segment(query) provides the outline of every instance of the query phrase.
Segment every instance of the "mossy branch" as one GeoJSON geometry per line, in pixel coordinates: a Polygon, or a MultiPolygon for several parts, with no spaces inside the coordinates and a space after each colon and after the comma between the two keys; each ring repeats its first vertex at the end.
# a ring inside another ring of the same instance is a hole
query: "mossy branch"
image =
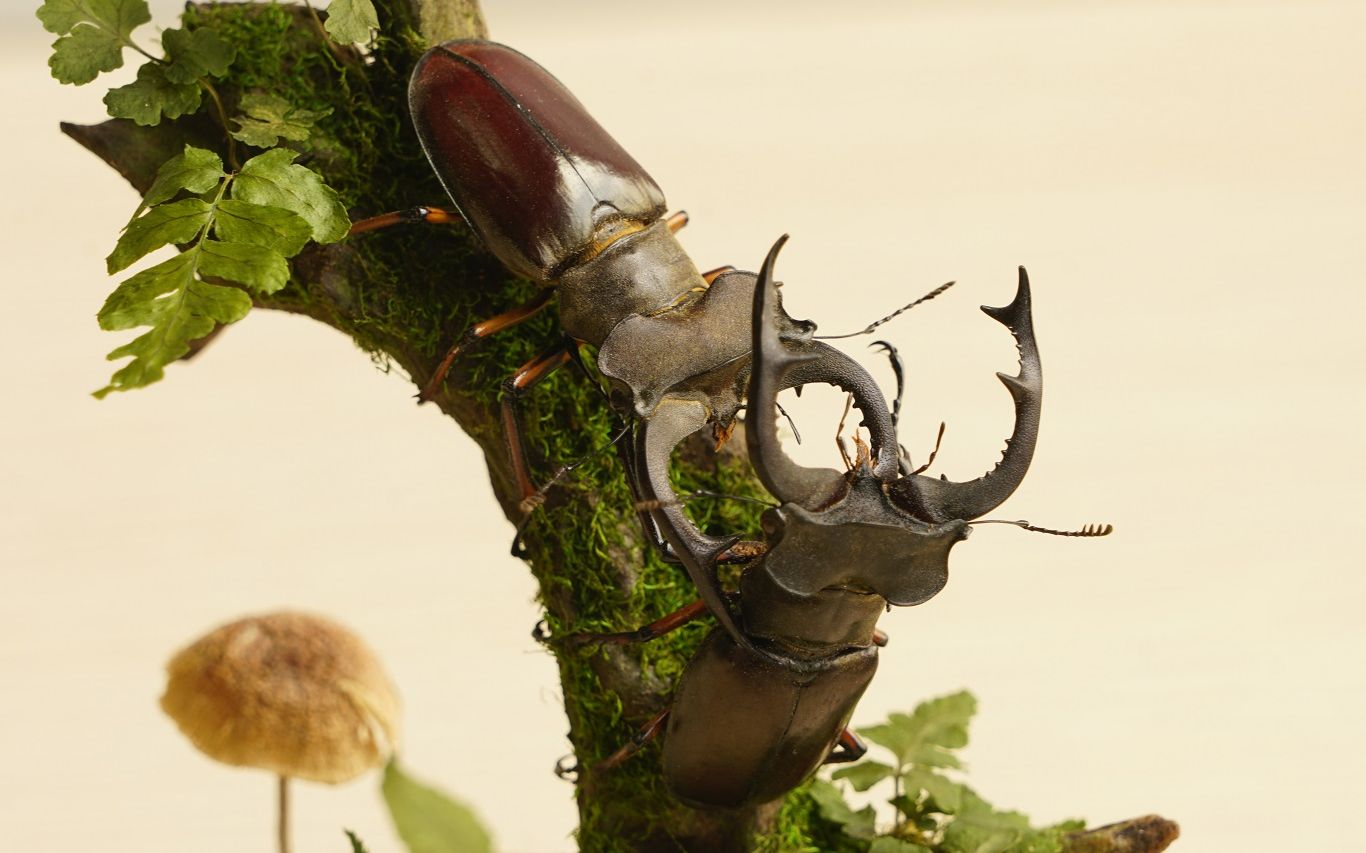
{"type": "MultiPolygon", "coordinates": [[[[183,22],[187,28],[210,26],[237,47],[237,60],[218,88],[227,115],[236,115],[243,96],[255,92],[282,94],[297,107],[327,114],[302,152],[309,166],[340,192],[354,219],[445,198],[405,117],[409,70],[427,46],[447,39],[487,34],[477,0],[378,0],[381,32],[368,53],[322,41],[316,17],[302,6],[214,3],[188,5],[183,22]]],[[[307,249],[293,261],[291,283],[271,296],[253,296],[256,307],[306,315],[342,331],[381,363],[397,366],[420,388],[430,379],[444,351],[467,325],[529,299],[536,285],[510,276],[463,227],[407,226],[307,249]]],[[[556,487],[526,529],[525,540],[551,632],[631,630],[696,598],[683,572],[658,560],[642,543],[631,498],[614,453],[601,453],[556,487]]],[[[801,789],[779,803],[730,813],[689,810],[669,796],[660,782],[657,747],[651,747],[616,771],[587,779],[578,790],[581,849],[599,851],[819,849],[836,831],[801,789]]],[[[646,645],[557,651],[571,741],[585,766],[611,753],[668,702],[670,690],[707,628],[694,625],[646,645]]],[[[521,521],[518,492],[506,457],[499,417],[499,390],[504,379],[558,335],[552,310],[519,328],[484,341],[459,359],[444,389],[431,400],[481,446],[497,499],[509,521],[521,521]]],[[[543,473],[599,450],[614,431],[613,418],[593,384],[568,369],[550,378],[522,407],[534,469],[543,473]]],[[[228,143],[219,124],[204,112],[148,128],[119,119],[92,126],[63,125],[63,130],[145,193],[160,165],[190,144],[224,153],[228,143]]],[[[680,489],[763,495],[739,452],[695,448],[682,454],[677,471],[680,489]]],[[[745,502],[718,502],[695,509],[697,523],[719,532],[757,534],[757,509],[745,502]]]]}

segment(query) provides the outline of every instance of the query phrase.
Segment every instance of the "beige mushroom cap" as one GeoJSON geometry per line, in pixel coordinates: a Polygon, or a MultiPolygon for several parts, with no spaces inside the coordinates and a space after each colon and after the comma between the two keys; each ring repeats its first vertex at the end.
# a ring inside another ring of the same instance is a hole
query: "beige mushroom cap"
{"type": "Polygon", "coordinates": [[[210,757],[227,764],[261,768],[281,775],[334,784],[347,781],[386,761],[398,740],[398,703],[389,680],[372,651],[352,632],[328,619],[291,611],[241,619],[216,629],[175,655],[167,665],[169,680],[160,705],[195,746],[210,757]]]}

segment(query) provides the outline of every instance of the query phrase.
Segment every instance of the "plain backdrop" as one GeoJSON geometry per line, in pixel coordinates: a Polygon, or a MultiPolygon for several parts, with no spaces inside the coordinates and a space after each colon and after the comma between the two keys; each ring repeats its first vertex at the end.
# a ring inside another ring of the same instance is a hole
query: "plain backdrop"
{"type": "MultiPolygon", "coordinates": [[[[1079,814],[1099,823],[1157,811],[1182,823],[1181,850],[1359,850],[1360,758],[1366,752],[1361,499],[1366,238],[1366,6],[1359,2],[986,2],[574,4],[486,0],[492,33],[549,67],[693,217],[682,238],[700,266],[756,267],[778,234],[793,235],[779,267],[790,312],[848,332],[950,278],[956,288],[883,329],[908,359],[910,382],[903,441],[922,459],[941,419],[949,425],[937,470],[963,480],[992,465],[1010,428],[1009,399],[992,375],[1015,364],[1009,336],[974,307],[1009,300],[1018,263],[1030,268],[1047,389],[1041,443],[1025,486],[997,515],[1059,528],[1106,520],[1118,529],[1108,540],[1067,540],[984,526],[954,552],[950,586],[932,602],[884,618],[893,639],[855,724],[965,686],[982,700],[967,753],[971,782],[986,798],[1048,822],[1079,814]]],[[[6,0],[3,69],[4,300],[0,323],[5,382],[0,450],[0,834],[12,850],[238,853],[272,849],[272,784],[265,774],[216,766],[193,750],[157,708],[166,658],[195,635],[241,614],[291,606],[327,613],[356,628],[381,654],[404,697],[407,764],[477,808],[507,852],[572,850],[573,791],[549,770],[568,749],[553,662],[528,637],[539,615],[527,569],[505,554],[511,531],[495,509],[475,445],[338,333],[304,319],[256,312],[155,388],[94,401],[110,370],[102,356],[130,336],[100,332],[93,317],[110,288],[101,261],[138,200],[115,174],[57,132],[57,120],[99,121],[104,84],[63,88],[46,76],[47,36],[22,0],[6,0]]],[[[297,787],[297,850],[343,851],[348,826],[380,853],[399,850],[370,777],[339,788],[297,787]]],[[[818,395],[797,413],[810,457],[831,458],[838,397],[818,395]]],[[[846,344],[890,382],[885,365],[855,338],[846,344]]],[[[178,4],[160,2],[156,22],[170,27],[178,4]]]]}

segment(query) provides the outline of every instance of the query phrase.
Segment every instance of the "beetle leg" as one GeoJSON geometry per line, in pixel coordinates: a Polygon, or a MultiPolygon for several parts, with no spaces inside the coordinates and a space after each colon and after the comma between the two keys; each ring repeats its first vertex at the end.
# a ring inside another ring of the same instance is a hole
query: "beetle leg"
{"type": "Polygon", "coordinates": [[[689,223],[689,216],[685,210],[679,210],[669,216],[666,220],[666,225],[670,233],[676,233],[689,223]]]}
{"type": "Polygon", "coordinates": [[[837,741],[837,745],[823,763],[828,764],[847,763],[859,760],[868,750],[866,743],[854,732],[846,727],[842,731],[837,741]]]}
{"type": "MultiPolygon", "coordinates": [[[[567,350],[568,342],[560,341],[520,367],[516,373],[504,383],[501,411],[504,434],[508,447],[510,460],[524,504],[538,495],[538,490],[532,481],[526,460],[526,453],[517,411],[517,401],[533,387],[571,359],[567,350]]],[[[528,512],[536,507],[532,506],[522,506],[523,512],[528,512]]]]}
{"type": "Polygon", "coordinates": [[[352,224],[348,235],[352,235],[377,230],[396,225],[419,223],[444,224],[461,220],[457,212],[440,207],[428,206],[416,206],[411,208],[386,213],[360,220],[352,224]]]}
{"type": "MultiPolygon", "coordinates": [[[[636,630],[610,633],[579,633],[569,634],[558,639],[562,642],[573,645],[584,645],[596,643],[621,645],[648,641],[670,633],[706,615],[708,611],[703,601],[700,599],[636,630]]],[[[557,639],[549,637],[545,640],[557,639]]]]}
{"type": "Polygon", "coordinates": [[[554,290],[547,287],[526,303],[472,325],[465,330],[447,352],[417,396],[420,403],[429,401],[440,391],[455,359],[463,349],[480,339],[515,326],[533,317],[548,304],[554,290]]]}
{"type": "Polygon", "coordinates": [[[615,768],[631,757],[660,734],[671,709],[667,708],[657,714],[629,741],[611,755],[594,765],[592,769],[594,774],[615,768]]]}

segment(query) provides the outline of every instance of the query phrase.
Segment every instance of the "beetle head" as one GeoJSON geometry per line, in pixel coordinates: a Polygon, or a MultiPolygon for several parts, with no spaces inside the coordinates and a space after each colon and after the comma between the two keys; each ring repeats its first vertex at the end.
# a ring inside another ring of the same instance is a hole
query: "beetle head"
{"type": "Polygon", "coordinates": [[[1016,425],[1004,457],[994,470],[975,480],[960,483],[916,474],[899,477],[896,433],[883,394],[863,368],[842,353],[816,341],[796,349],[780,339],[775,324],[776,300],[773,267],[785,236],[769,252],[757,282],[753,315],[753,357],[746,421],[749,456],[762,483],[783,505],[767,513],[764,522],[770,549],[762,566],[780,586],[797,595],[811,595],[830,587],[875,592],[897,605],[919,604],[936,594],[947,581],[947,551],[968,534],[968,521],[993,510],[1017,488],[1028,467],[1037,436],[1041,390],[1040,366],[1030,320],[1029,286],[1023,268],[1016,298],[1005,308],[984,308],[987,314],[1010,328],[1020,350],[1020,375],[1000,377],[1016,401],[1016,425]],[[848,473],[800,466],[788,457],[777,438],[776,396],[784,388],[816,382],[831,384],[850,392],[871,438],[871,459],[858,461],[848,473]]]}

